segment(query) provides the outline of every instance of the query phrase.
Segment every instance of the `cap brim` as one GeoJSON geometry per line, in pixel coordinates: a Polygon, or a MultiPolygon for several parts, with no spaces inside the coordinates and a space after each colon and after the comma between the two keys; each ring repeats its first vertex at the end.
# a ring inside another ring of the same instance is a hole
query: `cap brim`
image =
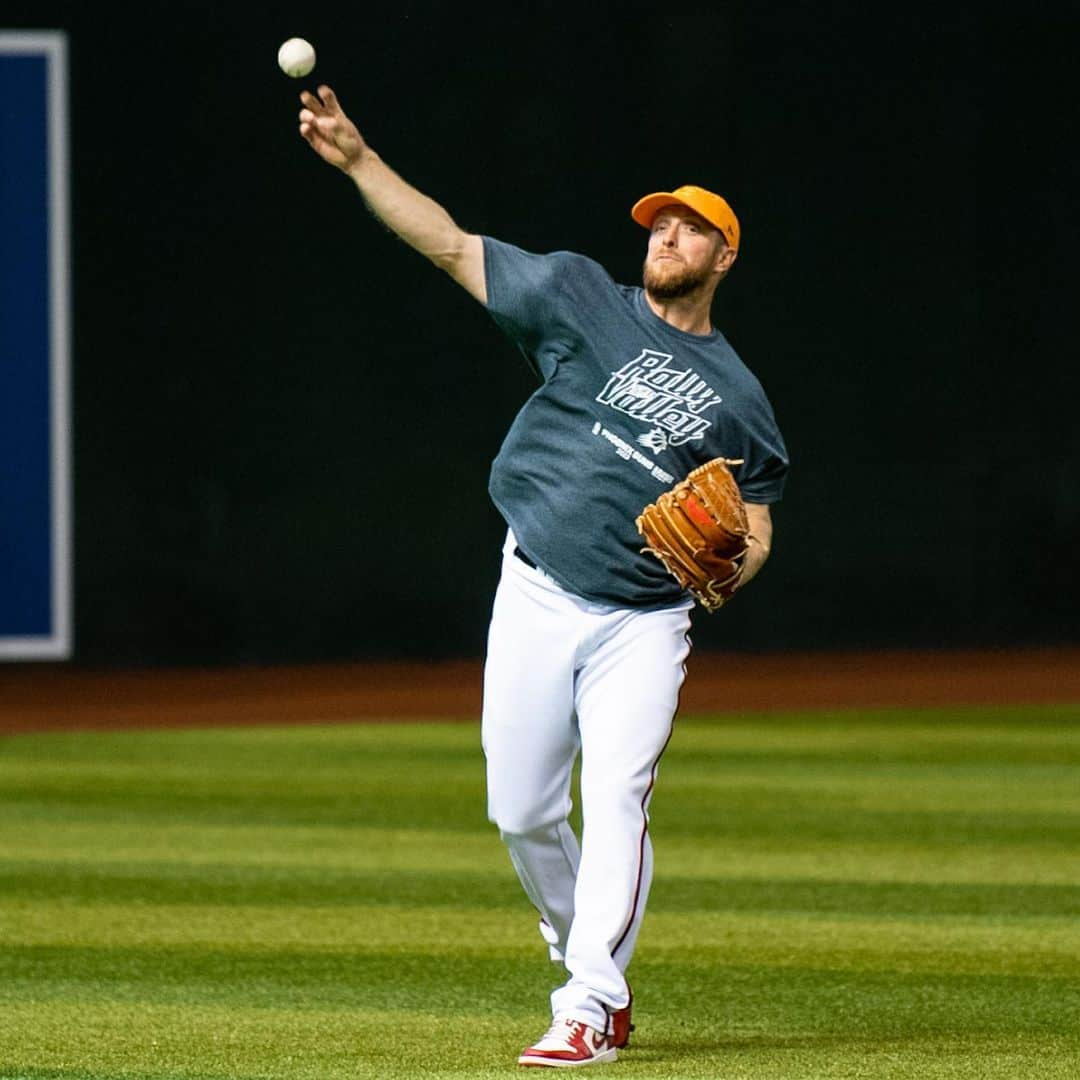
{"type": "Polygon", "coordinates": [[[631,212],[631,216],[634,221],[646,228],[650,228],[655,216],[663,207],[675,204],[684,206],[700,214],[696,209],[684,200],[672,193],[664,192],[648,194],[633,205],[631,212]]]}

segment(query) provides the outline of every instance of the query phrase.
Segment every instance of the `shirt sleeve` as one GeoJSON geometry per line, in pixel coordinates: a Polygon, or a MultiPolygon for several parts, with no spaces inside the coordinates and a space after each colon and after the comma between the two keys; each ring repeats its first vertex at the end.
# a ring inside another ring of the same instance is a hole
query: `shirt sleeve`
{"type": "Polygon", "coordinates": [[[789,469],[789,456],[784,440],[776,422],[771,406],[762,392],[755,407],[744,419],[746,423],[745,464],[735,474],[744,501],[759,504],[777,503],[782,498],[789,469]]]}
{"type": "Polygon", "coordinates": [[[552,376],[559,360],[572,352],[578,336],[577,286],[587,259],[569,252],[534,254],[489,237],[483,237],[487,309],[499,327],[518,345],[544,378],[552,376]]]}
{"type": "Polygon", "coordinates": [[[767,450],[753,466],[753,472],[739,484],[744,501],[757,504],[768,504],[779,502],[782,497],[789,467],[785,451],[767,450]]]}

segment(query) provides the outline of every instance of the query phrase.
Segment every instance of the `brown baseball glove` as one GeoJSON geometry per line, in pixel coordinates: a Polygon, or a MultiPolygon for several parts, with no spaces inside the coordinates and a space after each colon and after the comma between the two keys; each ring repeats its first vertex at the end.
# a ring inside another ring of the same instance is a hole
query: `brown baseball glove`
{"type": "Polygon", "coordinates": [[[646,507],[635,522],[646,543],[644,550],[657,557],[682,587],[688,590],[710,612],[717,610],[730,598],[738,587],[748,543],[749,526],[745,506],[729,466],[743,463],[741,459],[717,458],[693,470],[687,477],[646,507]]]}

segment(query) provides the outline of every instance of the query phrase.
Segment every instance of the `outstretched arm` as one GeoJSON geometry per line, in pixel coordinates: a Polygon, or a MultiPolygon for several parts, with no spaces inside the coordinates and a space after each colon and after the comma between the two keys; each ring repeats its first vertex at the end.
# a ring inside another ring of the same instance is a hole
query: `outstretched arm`
{"type": "Polygon", "coordinates": [[[333,91],[328,86],[319,86],[318,97],[307,91],[301,92],[300,134],[323,160],[344,172],[353,180],[372,212],[403,240],[446,272],[482,304],[487,301],[482,242],[481,237],[463,231],[440,205],[411,186],[390,168],[366,143],[356,126],[343,111],[333,91]]]}

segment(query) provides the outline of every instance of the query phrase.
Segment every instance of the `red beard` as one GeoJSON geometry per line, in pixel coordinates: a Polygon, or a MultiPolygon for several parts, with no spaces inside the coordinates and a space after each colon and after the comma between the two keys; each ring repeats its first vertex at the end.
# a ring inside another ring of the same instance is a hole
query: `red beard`
{"type": "Polygon", "coordinates": [[[646,291],[656,300],[671,300],[683,298],[700,290],[708,281],[712,272],[708,266],[695,270],[691,269],[684,263],[673,260],[650,262],[647,258],[643,267],[643,281],[646,291]]]}

